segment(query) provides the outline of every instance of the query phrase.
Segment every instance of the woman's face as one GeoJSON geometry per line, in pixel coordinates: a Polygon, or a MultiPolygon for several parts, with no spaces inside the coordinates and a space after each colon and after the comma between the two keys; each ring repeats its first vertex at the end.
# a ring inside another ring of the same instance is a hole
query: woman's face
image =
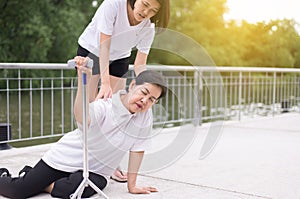
{"type": "Polygon", "coordinates": [[[156,0],[136,0],[133,11],[135,20],[139,21],[140,22],[146,19],[149,19],[155,15],[156,15],[160,8],[160,3],[156,0]]]}
{"type": "Polygon", "coordinates": [[[162,90],[160,87],[154,84],[146,83],[142,84],[144,85],[140,85],[130,86],[129,93],[123,99],[123,103],[128,110],[132,113],[143,112],[147,111],[150,108],[157,102],[159,97],[160,97],[162,90]]]}

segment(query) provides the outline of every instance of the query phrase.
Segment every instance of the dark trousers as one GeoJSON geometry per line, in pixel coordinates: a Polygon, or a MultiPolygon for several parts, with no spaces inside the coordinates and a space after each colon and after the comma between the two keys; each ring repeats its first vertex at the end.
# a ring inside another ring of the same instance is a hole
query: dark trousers
{"type": "MultiPolygon", "coordinates": [[[[61,171],[54,169],[46,164],[43,160],[40,160],[35,167],[31,169],[22,177],[13,178],[11,177],[0,177],[0,195],[10,198],[15,199],[24,199],[38,194],[44,192],[45,188],[54,182],[54,187],[51,193],[52,197],[65,198],[70,198],[70,195],[74,193],[79,185],[83,179],[82,175],[82,171],[79,171],[72,173],[61,171]]],[[[101,190],[106,186],[107,182],[106,178],[100,175],[92,173],[89,173],[89,179],[95,183],[101,190]]],[[[91,187],[87,187],[84,191],[82,197],[89,197],[96,193],[91,187]]]]}
{"type": "MultiPolygon", "coordinates": [[[[109,63],[109,74],[116,77],[122,78],[126,78],[127,76],[128,71],[129,67],[130,57],[125,57],[127,58],[122,58],[117,60],[111,61],[109,63]]],[[[79,56],[88,57],[92,59],[93,61],[92,75],[100,74],[99,57],[92,53],[91,53],[87,50],[79,45],[78,47],[77,54],[79,56]]]]}

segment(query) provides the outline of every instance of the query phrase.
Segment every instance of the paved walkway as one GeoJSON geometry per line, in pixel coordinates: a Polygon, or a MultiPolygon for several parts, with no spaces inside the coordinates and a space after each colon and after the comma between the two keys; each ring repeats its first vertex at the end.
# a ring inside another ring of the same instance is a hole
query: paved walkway
{"type": "MultiPolygon", "coordinates": [[[[110,186],[103,191],[112,199],[158,199],[162,198],[171,199],[259,199],[273,198],[280,199],[300,199],[300,113],[289,113],[271,117],[254,118],[241,121],[231,121],[215,124],[205,124],[201,127],[185,126],[171,128],[155,131],[158,135],[154,137],[153,150],[147,155],[142,169],[144,173],[139,176],[138,185],[151,185],[158,188],[160,192],[147,195],[134,195],[127,192],[126,184],[122,184],[111,181],[110,186]]],[[[0,151],[0,166],[9,168],[14,175],[26,164],[34,165],[52,144],[0,151]]],[[[52,198],[46,194],[42,194],[33,198],[52,198]]],[[[93,198],[102,198],[96,196],[93,198]]]]}

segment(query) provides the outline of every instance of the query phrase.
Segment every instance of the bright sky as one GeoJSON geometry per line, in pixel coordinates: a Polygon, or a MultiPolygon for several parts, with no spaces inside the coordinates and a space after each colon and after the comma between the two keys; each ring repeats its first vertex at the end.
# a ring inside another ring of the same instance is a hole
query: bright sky
{"type": "Polygon", "coordinates": [[[227,0],[227,5],[229,9],[228,14],[224,15],[224,19],[231,19],[240,20],[244,19],[250,23],[255,23],[259,21],[268,21],[271,19],[281,19],[285,18],[290,19],[295,19],[299,24],[300,22],[299,0],[227,0]]]}

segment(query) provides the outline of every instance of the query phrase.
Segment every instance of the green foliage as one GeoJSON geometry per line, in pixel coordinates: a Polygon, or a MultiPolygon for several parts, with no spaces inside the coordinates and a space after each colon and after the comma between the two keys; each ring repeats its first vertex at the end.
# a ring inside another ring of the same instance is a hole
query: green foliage
{"type": "MultiPolygon", "coordinates": [[[[28,60],[28,57],[34,61],[39,57],[44,61],[47,53],[47,49],[51,47],[50,39],[48,36],[51,31],[43,22],[45,17],[41,10],[46,7],[47,7],[47,3],[44,1],[39,4],[37,0],[35,1],[25,1],[24,4],[17,1],[4,1],[1,7],[0,17],[1,31],[1,41],[0,39],[1,48],[0,59],[7,61],[18,61],[23,62],[28,60]]],[[[47,14],[47,9],[44,13],[47,14]]]]}
{"type": "MultiPolygon", "coordinates": [[[[171,0],[171,16],[169,29],[176,31],[197,42],[203,49],[207,51],[216,65],[231,66],[252,66],[275,67],[300,67],[300,38],[298,33],[295,28],[297,24],[294,20],[276,20],[268,22],[262,22],[255,24],[251,24],[244,21],[239,22],[233,21],[224,21],[223,16],[227,11],[226,0],[197,0],[189,1],[171,0]]],[[[0,0],[0,62],[64,62],[76,54],[78,37],[82,32],[93,16],[97,8],[92,6],[93,0],[84,1],[80,0],[26,0],[22,1],[18,0],[0,0]]],[[[182,47],[180,51],[180,55],[175,52],[166,52],[157,48],[152,50],[149,57],[149,63],[181,65],[189,65],[187,57],[180,57],[183,55],[195,52],[191,49],[182,47]],[[181,51],[188,51],[190,52],[184,53],[181,51]]],[[[164,43],[166,45],[177,45],[172,49],[179,49],[182,45],[175,42],[164,43]]],[[[98,6],[103,1],[98,0],[98,6]]]]}
{"type": "Polygon", "coordinates": [[[37,0],[26,0],[22,1],[16,0],[2,0],[0,7],[0,23],[1,27],[0,38],[0,60],[3,62],[64,62],[69,58],[75,55],[77,47],[77,39],[84,28],[89,21],[95,10],[92,6],[92,1],[68,0],[45,0],[41,1],[37,0]]]}
{"type": "MultiPolygon", "coordinates": [[[[292,20],[278,20],[253,24],[247,23],[246,21],[238,22],[233,21],[225,22],[222,15],[227,11],[226,4],[226,0],[206,0],[184,1],[174,0],[171,5],[172,7],[171,20],[169,28],[185,34],[198,42],[209,54],[217,65],[228,66],[253,66],[276,67],[300,67],[300,40],[299,33],[295,30],[296,22],[292,20]]],[[[168,56],[165,56],[160,63],[168,63],[168,56]]]]}
{"type": "MultiPolygon", "coordinates": [[[[277,20],[267,23],[263,23],[251,24],[243,23],[240,28],[243,30],[243,35],[244,41],[238,42],[243,45],[244,51],[240,58],[244,61],[244,65],[249,66],[286,67],[294,67],[295,59],[295,54],[297,51],[297,47],[294,42],[300,39],[294,27],[293,21],[287,20],[277,20]]],[[[298,51],[300,50],[298,47],[298,51]]]]}
{"type": "MultiPolygon", "coordinates": [[[[0,62],[12,62],[65,63],[69,59],[75,56],[78,45],[77,42],[79,36],[91,19],[97,8],[92,7],[92,0],[85,1],[77,0],[22,0],[1,0],[0,3],[0,62]]],[[[41,75],[49,77],[60,76],[60,71],[46,70],[48,71],[24,70],[21,77],[36,77],[41,75]]],[[[1,70],[0,77],[18,77],[18,71],[16,70],[1,70]]],[[[74,71],[67,71],[64,75],[74,76],[74,71]]],[[[0,82],[0,88],[6,87],[5,82],[0,82]]],[[[12,81],[10,84],[11,87],[15,87],[17,83],[12,81]]],[[[26,87],[28,83],[25,81],[21,84],[26,87]]],[[[50,82],[46,82],[44,86],[49,86],[50,82]]]]}

